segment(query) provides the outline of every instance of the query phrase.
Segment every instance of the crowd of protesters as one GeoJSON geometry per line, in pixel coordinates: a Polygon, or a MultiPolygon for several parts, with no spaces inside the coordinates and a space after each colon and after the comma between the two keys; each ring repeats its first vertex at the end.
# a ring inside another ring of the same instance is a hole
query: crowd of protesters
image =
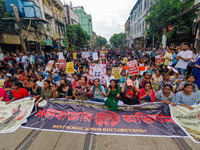
{"type": "Polygon", "coordinates": [[[135,105],[150,102],[161,102],[175,106],[180,105],[188,108],[189,109],[193,109],[193,105],[198,105],[200,101],[200,93],[199,89],[200,85],[200,63],[199,54],[195,52],[195,50],[192,44],[182,43],[181,45],[168,47],[165,48],[161,45],[157,48],[141,48],[121,50],[122,49],[94,50],[95,51],[90,50],[88,58],[84,58],[85,51],[70,52],[64,52],[64,56],[67,62],[74,62],[74,74],[67,74],[65,69],[59,68],[59,57],[57,52],[53,51],[49,53],[41,53],[37,54],[33,52],[21,53],[9,53],[3,54],[1,49],[0,52],[0,79],[5,81],[0,89],[0,101],[4,101],[8,104],[16,100],[31,96],[31,99],[38,98],[34,105],[38,105],[43,99],[48,100],[52,98],[64,98],[68,99],[94,101],[102,103],[110,110],[118,110],[118,105],[135,105]],[[90,64],[106,64],[106,70],[105,85],[100,84],[100,81],[97,77],[92,84],[90,78],[90,64]],[[128,61],[137,60],[138,66],[145,66],[146,69],[139,74],[131,76],[129,75],[127,63],[124,62],[125,56],[128,61]],[[118,67],[120,71],[120,79],[116,80],[112,73],[112,67],[118,67]],[[46,68],[47,64],[50,60],[54,60],[55,62],[52,69],[47,71],[46,68]],[[162,65],[156,63],[156,57],[161,55],[163,55],[164,60],[162,65]],[[98,60],[93,60],[93,53],[98,53],[98,60]]]}

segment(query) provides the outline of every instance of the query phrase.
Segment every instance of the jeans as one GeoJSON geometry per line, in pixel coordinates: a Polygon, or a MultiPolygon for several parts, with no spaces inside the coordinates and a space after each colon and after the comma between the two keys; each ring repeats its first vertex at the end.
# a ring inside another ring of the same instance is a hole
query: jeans
{"type": "Polygon", "coordinates": [[[177,68],[179,72],[180,70],[180,75],[186,76],[185,75],[185,71],[187,70],[182,68],[178,68],[177,68]]]}

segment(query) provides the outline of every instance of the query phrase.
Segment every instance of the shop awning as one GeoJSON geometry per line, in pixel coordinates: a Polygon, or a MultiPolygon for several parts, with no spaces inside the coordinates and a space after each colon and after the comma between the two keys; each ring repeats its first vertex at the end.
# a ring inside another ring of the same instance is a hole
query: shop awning
{"type": "Polygon", "coordinates": [[[47,44],[44,45],[53,46],[52,41],[48,39],[46,39],[43,41],[47,44]]]}
{"type": "Polygon", "coordinates": [[[4,34],[0,35],[0,43],[6,44],[10,44],[19,45],[21,44],[20,40],[19,35],[7,34],[2,33],[4,34]]]}

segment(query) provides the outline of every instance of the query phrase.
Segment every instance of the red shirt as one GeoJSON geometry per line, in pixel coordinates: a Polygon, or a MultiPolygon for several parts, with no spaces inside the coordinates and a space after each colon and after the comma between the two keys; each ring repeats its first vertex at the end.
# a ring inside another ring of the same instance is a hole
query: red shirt
{"type": "Polygon", "coordinates": [[[22,89],[21,87],[17,93],[14,89],[12,92],[13,96],[18,100],[19,99],[25,98],[29,96],[29,94],[27,90],[23,88],[22,89]]]}

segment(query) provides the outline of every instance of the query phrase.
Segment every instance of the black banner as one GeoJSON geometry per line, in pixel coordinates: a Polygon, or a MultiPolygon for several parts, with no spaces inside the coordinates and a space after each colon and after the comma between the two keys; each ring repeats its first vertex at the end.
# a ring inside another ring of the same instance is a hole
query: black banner
{"type": "Polygon", "coordinates": [[[38,110],[29,117],[28,116],[27,122],[23,126],[27,128],[46,130],[58,131],[67,132],[76,132],[100,134],[110,134],[135,135],[158,136],[165,136],[174,137],[187,136],[185,132],[171,119],[169,106],[167,104],[159,103],[148,103],[140,105],[134,106],[125,106],[119,107],[120,111],[110,111],[102,104],[97,103],[93,102],[77,102],[69,100],[63,99],[56,99],[54,100],[43,101],[37,109],[38,110]]]}

